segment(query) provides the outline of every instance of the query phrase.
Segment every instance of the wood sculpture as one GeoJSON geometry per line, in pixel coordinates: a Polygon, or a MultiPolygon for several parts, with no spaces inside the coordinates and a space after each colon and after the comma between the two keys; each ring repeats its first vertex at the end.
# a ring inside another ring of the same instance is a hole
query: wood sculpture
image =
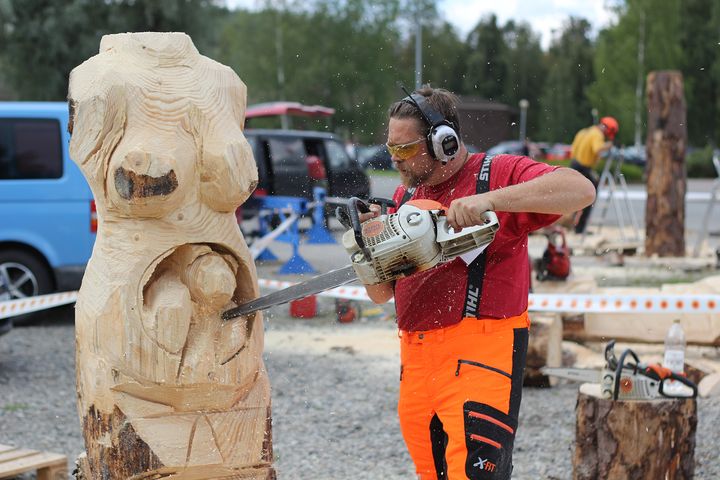
{"type": "Polygon", "coordinates": [[[252,153],[242,131],[246,101],[246,87],[231,69],[199,54],[188,35],[180,33],[128,33],[102,37],[99,53],[71,71],[69,91],[71,154],[84,173],[94,194],[99,222],[96,244],[85,274],[76,309],[78,407],[86,446],[81,475],[91,479],[273,479],[269,383],[262,359],[263,327],[260,313],[225,323],[220,318],[221,312],[258,295],[256,270],[233,213],[257,185],[257,172],[252,153]]]}

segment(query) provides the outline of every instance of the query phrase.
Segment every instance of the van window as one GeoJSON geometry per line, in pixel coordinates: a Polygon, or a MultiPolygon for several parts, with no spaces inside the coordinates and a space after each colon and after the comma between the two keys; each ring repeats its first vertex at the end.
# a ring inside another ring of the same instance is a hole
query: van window
{"type": "Polygon", "coordinates": [[[63,175],[63,166],[60,127],[58,120],[48,119],[0,119],[0,179],[26,179],[59,178],[63,175]]]}
{"type": "Polygon", "coordinates": [[[307,169],[305,159],[306,153],[304,144],[300,138],[269,138],[270,153],[273,170],[286,169],[292,172],[298,172],[306,174],[307,169]]]}
{"type": "Polygon", "coordinates": [[[340,170],[349,170],[351,167],[351,160],[345,149],[341,143],[333,140],[326,141],[326,146],[329,164],[331,169],[340,170]]]}

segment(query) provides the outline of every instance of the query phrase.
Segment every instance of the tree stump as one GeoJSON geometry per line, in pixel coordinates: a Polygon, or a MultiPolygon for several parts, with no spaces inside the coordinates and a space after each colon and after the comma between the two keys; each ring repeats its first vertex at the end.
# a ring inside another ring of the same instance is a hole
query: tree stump
{"type": "Polygon", "coordinates": [[[651,479],[679,480],[694,478],[694,464],[695,436],[697,422],[697,407],[695,399],[638,401],[615,401],[580,392],[576,408],[576,444],[573,460],[573,480],[610,480],[651,479]]]}
{"type": "Polygon", "coordinates": [[[646,170],[647,178],[646,227],[645,252],[647,256],[655,255],[664,256],[685,256],[685,200],[686,184],[685,153],[687,142],[686,106],[684,97],[682,73],[675,71],[659,71],[650,73],[647,78],[648,128],[646,144],[647,158],[646,170]]]}
{"type": "Polygon", "coordinates": [[[97,241],[85,274],[76,307],[76,321],[78,409],[87,450],[80,474],[87,479],[171,478],[176,479],[273,479],[269,381],[262,361],[263,325],[260,313],[224,323],[220,313],[258,295],[256,269],[233,212],[247,199],[257,183],[257,169],[242,130],[246,100],[246,87],[231,69],[200,55],[187,35],[180,33],[133,33],[103,36],[98,54],[73,70],[69,81],[71,156],[86,176],[95,198],[99,223],[97,241]]]}

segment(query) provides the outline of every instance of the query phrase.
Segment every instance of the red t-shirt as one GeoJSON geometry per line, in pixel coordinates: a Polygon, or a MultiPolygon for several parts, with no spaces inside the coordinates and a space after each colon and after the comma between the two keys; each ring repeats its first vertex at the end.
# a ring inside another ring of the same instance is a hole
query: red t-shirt
{"type": "MultiPolygon", "coordinates": [[[[497,212],[500,227],[493,241],[486,250],[486,259],[480,299],[477,316],[483,318],[505,318],[518,315],[527,310],[530,276],[530,269],[527,245],[528,233],[555,222],[561,216],[548,214],[497,212]]],[[[396,281],[394,294],[399,329],[407,331],[424,331],[452,325],[463,320],[468,280],[468,267],[462,259],[457,258],[450,262],[396,281]]],[[[447,181],[434,186],[418,186],[412,199],[433,199],[446,206],[454,199],[476,194],[477,176],[486,154],[474,154],[469,157],[463,168],[447,181]]],[[[521,156],[499,155],[491,159],[490,174],[490,190],[525,182],[552,171],[558,168],[521,156]]],[[[392,199],[399,205],[406,191],[405,187],[399,185],[392,199]]]]}

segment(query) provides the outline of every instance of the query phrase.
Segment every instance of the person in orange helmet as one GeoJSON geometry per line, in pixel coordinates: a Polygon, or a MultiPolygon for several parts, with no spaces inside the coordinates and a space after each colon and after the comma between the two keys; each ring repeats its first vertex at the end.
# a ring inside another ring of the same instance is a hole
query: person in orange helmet
{"type": "MultiPolygon", "coordinates": [[[[597,189],[599,179],[595,169],[602,153],[610,149],[613,141],[619,129],[619,124],[615,118],[607,116],[601,118],[597,125],[593,125],[578,131],[574,138],[571,149],[572,162],[569,167],[579,172],[589,179],[597,189]]],[[[583,209],[574,227],[576,233],[584,233],[593,204],[583,209]]]]}

